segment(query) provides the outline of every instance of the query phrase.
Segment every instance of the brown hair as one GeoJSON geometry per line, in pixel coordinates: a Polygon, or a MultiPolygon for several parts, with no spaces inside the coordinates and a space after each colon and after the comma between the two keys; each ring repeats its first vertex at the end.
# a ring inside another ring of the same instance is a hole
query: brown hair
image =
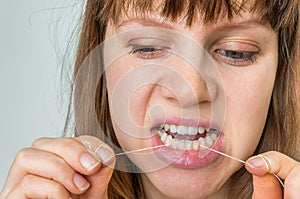
{"type": "MultiPolygon", "coordinates": [[[[188,26],[192,24],[197,17],[201,17],[204,23],[212,23],[220,17],[227,17],[229,20],[242,11],[248,10],[252,12],[256,12],[260,14],[262,22],[267,23],[278,33],[279,48],[278,65],[277,74],[267,120],[265,126],[264,131],[259,144],[254,154],[272,150],[278,151],[286,154],[294,159],[299,160],[299,155],[297,149],[297,140],[299,132],[299,98],[298,94],[299,86],[299,76],[298,72],[299,64],[299,10],[300,4],[298,0],[256,0],[251,1],[237,0],[212,0],[208,1],[194,0],[160,0],[162,7],[160,15],[174,21],[178,20],[183,16],[188,26]]],[[[140,13],[145,14],[154,11],[153,1],[149,0],[88,0],[86,6],[83,25],[80,38],[74,72],[74,82],[84,60],[92,50],[105,40],[105,34],[108,21],[112,21],[117,24],[121,13],[127,13],[130,9],[134,8],[134,13],[140,13]]],[[[123,172],[115,170],[109,185],[109,198],[145,198],[143,187],[141,181],[140,174],[135,174],[123,172]]],[[[112,127],[109,111],[105,80],[105,76],[102,76],[98,85],[96,96],[94,100],[95,104],[87,105],[91,108],[96,108],[99,123],[107,137],[116,145],[119,146],[112,127]]],[[[228,192],[228,198],[250,198],[253,190],[251,176],[243,167],[230,178],[230,189],[228,192]]],[[[75,105],[75,120],[77,116],[76,109],[84,107],[89,103],[88,95],[83,94],[92,87],[88,83],[75,88],[74,87],[73,96],[75,92],[82,93],[74,98],[75,105]]],[[[84,118],[86,124],[89,125],[89,116],[80,118],[84,118]]],[[[102,62],[100,58],[97,66],[102,67],[102,62]]],[[[70,115],[70,109],[69,109],[66,126],[70,115]]],[[[97,134],[93,136],[101,136],[97,134]]],[[[88,110],[85,111],[88,115],[88,110]]]]}

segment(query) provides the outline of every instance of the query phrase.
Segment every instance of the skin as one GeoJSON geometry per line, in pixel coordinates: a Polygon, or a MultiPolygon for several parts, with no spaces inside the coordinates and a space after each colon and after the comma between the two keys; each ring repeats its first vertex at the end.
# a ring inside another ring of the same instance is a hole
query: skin
{"type": "MultiPolygon", "coordinates": [[[[226,114],[223,130],[225,136],[222,151],[233,156],[244,160],[253,154],[261,136],[267,115],[277,67],[277,34],[265,25],[259,23],[257,19],[249,13],[245,13],[240,17],[235,17],[230,24],[228,21],[220,21],[213,25],[207,26],[200,22],[194,24],[190,28],[186,28],[184,23],[173,23],[165,20],[163,25],[159,24],[160,19],[156,16],[151,16],[146,20],[135,18],[124,19],[116,30],[111,24],[107,27],[107,38],[111,38],[117,34],[146,27],[154,27],[174,30],[190,38],[204,47],[214,60],[223,82],[225,97],[226,114]],[[228,58],[234,61],[234,59],[217,53],[217,50],[229,50],[243,52],[257,52],[256,61],[252,62],[247,61],[242,63],[228,62],[228,58]]],[[[161,76],[156,84],[147,84],[132,93],[129,104],[135,104],[130,109],[130,116],[134,123],[140,126],[151,126],[149,117],[150,113],[149,107],[159,104],[164,109],[166,117],[187,117],[180,112],[186,113],[195,108],[201,109],[201,115],[195,115],[203,120],[212,117],[211,107],[222,89],[215,81],[208,85],[202,76],[189,64],[175,56],[171,56],[158,62],[178,72],[188,83],[174,95],[174,91],[163,88],[159,83],[164,81],[169,76],[161,76]],[[194,101],[187,98],[180,99],[176,96],[186,96],[189,89],[184,87],[190,87],[195,97],[194,101]],[[214,94],[209,93],[210,90],[215,90],[214,94]]],[[[223,198],[227,180],[235,172],[243,166],[230,158],[219,157],[216,161],[202,168],[190,169],[185,169],[169,166],[143,175],[144,185],[149,198],[223,198]],[[204,191],[198,187],[206,187],[204,191]]],[[[122,56],[114,61],[106,71],[108,93],[112,108],[115,94],[115,90],[123,76],[126,76],[128,72],[142,67],[141,61],[154,63],[155,58],[146,59],[141,55],[137,53],[122,56]]],[[[128,150],[146,147],[151,147],[151,139],[142,139],[124,132],[119,126],[118,121],[113,120],[115,132],[122,147],[128,150]]],[[[148,37],[144,33],[132,36],[127,40],[131,40],[148,37]]],[[[161,38],[158,34],[152,38],[161,38]]],[[[171,82],[176,84],[176,79],[171,82]]],[[[157,72],[158,77],[161,72],[157,72]]],[[[165,55],[162,53],[161,58],[165,55]]]]}
{"type": "MultiPolygon", "coordinates": [[[[262,154],[271,161],[268,171],[265,164],[255,167],[254,160],[262,160],[256,157],[249,158],[255,149],[261,135],[267,115],[267,112],[274,83],[277,63],[277,35],[270,29],[262,24],[252,23],[255,16],[246,13],[232,22],[239,25],[234,27],[230,24],[221,22],[211,26],[205,26],[199,22],[188,29],[181,23],[175,24],[168,23],[177,31],[191,38],[205,47],[214,59],[223,81],[226,101],[226,116],[223,129],[225,136],[222,151],[226,153],[247,161],[246,168],[253,176],[254,189],[253,198],[281,198],[280,186],[275,177],[269,174],[276,173],[281,178],[285,180],[285,189],[284,198],[295,198],[299,197],[300,171],[299,163],[279,152],[269,152],[262,154]],[[250,50],[259,48],[256,61],[245,66],[235,66],[224,62],[224,58],[215,53],[217,49],[250,50]]],[[[107,188],[113,170],[114,160],[114,152],[98,138],[86,136],[79,139],[67,138],[41,138],[35,141],[30,148],[23,149],[17,155],[0,196],[0,198],[74,198],[107,198],[107,188]],[[73,183],[76,175],[81,175],[81,189],[73,183]],[[89,141],[94,147],[89,150],[82,144],[83,140],[89,141]],[[102,145],[102,150],[96,151],[96,147],[102,145]],[[112,155],[104,161],[108,154],[112,155]]],[[[169,166],[142,175],[144,187],[148,198],[223,198],[227,180],[235,171],[243,166],[229,158],[219,157],[216,161],[204,167],[195,169],[185,169],[169,166]]],[[[181,59],[167,59],[164,64],[169,65],[186,79],[196,98],[192,101],[179,101],[170,90],[166,90],[157,85],[145,85],[130,96],[130,103],[136,105],[130,109],[130,115],[135,123],[141,126],[146,126],[150,124],[149,113],[149,107],[158,103],[165,108],[166,113],[172,116],[180,113],[181,108],[178,104],[184,104],[183,109],[190,109],[194,107],[204,110],[201,115],[207,119],[211,118],[210,107],[215,97],[208,93],[208,86],[214,86],[219,91],[218,85],[208,85],[195,70],[181,59]]],[[[113,62],[106,72],[108,87],[109,99],[112,100],[113,91],[118,82],[129,70],[139,66],[136,62],[137,54],[128,54],[113,62]]],[[[122,147],[129,150],[151,146],[150,139],[141,139],[125,133],[118,127],[117,122],[113,120],[115,132],[122,147]]],[[[120,27],[119,31],[144,27],[141,21],[133,20],[120,27]]],[[[114,26],[109,25],[107,31],[107,39],[116,34],[114,26]]],[[[151,21],[147,26],[160,25],[151,21]]]]}

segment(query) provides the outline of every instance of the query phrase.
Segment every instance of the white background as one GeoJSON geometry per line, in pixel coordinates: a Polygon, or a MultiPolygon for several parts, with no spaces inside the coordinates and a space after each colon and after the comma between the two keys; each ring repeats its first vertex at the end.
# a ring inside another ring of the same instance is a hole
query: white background
{"type": "MultiPolygon", "coordinates": [[[[14,0],[1,0],[0,9],[0,116],[0,189],[1,191],[10,167],[16,153],[22,148],[30,146],[33,140],[39,137],[47,136],[54,137],[61,136],[64,122],[66,101],[60,99],[64,96],[66,86],[62,86],[60,82],[61,62],[63,54],[65,50],[74,26],[78,22],[83,1],[77,0],[71,0],[67,1],[61,0],[28,0],[24,1],[14,0]]],[[[67,57],[71,59],[73,58],[71,53],[67,57]]]]}

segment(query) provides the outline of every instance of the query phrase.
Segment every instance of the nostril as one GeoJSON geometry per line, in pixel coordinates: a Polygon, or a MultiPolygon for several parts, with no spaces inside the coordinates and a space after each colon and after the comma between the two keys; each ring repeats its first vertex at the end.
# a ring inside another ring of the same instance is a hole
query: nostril
{"type": "Polygon", "coordinates": [[[178,101],[177,98],[177,97],[174,92],[171,91],[169,87],[168,89],[166,86],[161,85],[160,87],[160,91],[163,97],[164,97],[168,100],[174,102],[178,101]]]}
{"type": "Polygon", "coordinates": [[[169,73],[164,73],[158,84],[159,84],[159,91],[161,96],[169,102],[180,105],[180,107],[188,107],[196,105],[201,103],[212,102],[216,96],[216,87],[215,83],[210,75],[205,73],[205,74],[190,68],[186,67],[185,69],[181,68],[177,70],[173,69],[172,71],[166,71],[169,73]]]}

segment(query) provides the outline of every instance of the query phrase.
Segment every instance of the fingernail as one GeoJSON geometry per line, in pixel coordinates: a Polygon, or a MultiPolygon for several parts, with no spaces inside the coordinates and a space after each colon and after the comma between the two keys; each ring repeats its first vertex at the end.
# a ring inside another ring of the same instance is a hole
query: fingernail
{"type": "Polygon", "coordinates": [[[111,151],[112,150],[110,150],[106,147],[104,145],[100,145],[96,150],[95,152],[98,156],[99,154],[100,159],[102,160],[103,164],[107,164],[105,165],[109,164],[113,157],[113,155],[111,151]]]}
{"type": "Polygon", "coordinates": [[[255,168],[259,168],[266,167],[266,165],[262,158],[258,156],[255,156],[251,158],[247,161],[247,164],[251,167],[255,168]]]}
{"type": "Polygon", "coordinates": [[[259,168],[265,166],[265,164],[261,158],[257,156],[250,158],[247,162],[249,166],[251,166],[255,168],[259,168]]]}
{"type": "Polygon", "coordinates": [[[91,154],[87,153],[83,153],[80,157],[80,162],[82,166],[88,170],[91,170],[99,165],[100,161],[94,158],[91,154]]]}
{"type": "Polygon", "coordinates": [[[76,173],[75,174],[73,178],[73,181],[76,186],[82,191],[87,190],[90,186],[89,182],[82,176],[76,173]]]}

